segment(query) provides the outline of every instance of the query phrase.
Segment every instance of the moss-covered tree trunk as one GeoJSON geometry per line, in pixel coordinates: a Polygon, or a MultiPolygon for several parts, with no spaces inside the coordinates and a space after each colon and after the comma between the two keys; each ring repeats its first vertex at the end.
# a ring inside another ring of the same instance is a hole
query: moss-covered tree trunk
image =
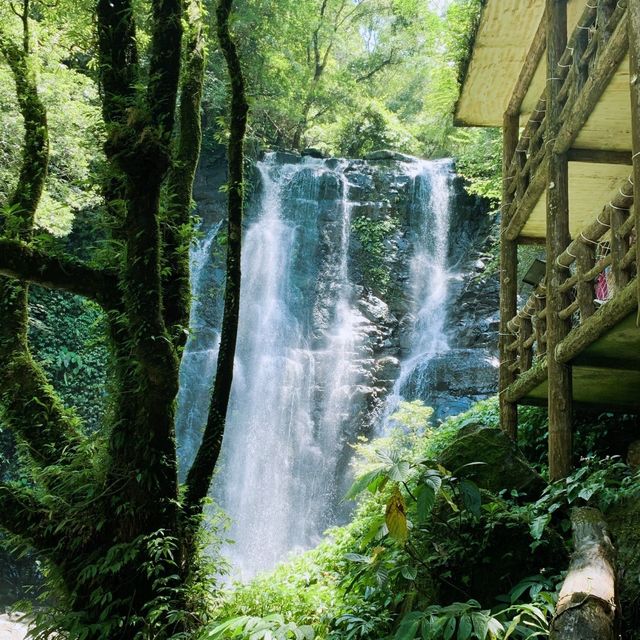
{"type": "MultiPolygon", "coordinates": [[[[241,229],[243,208],[243,145],[247,112],[242,73],[228,24],[233,0],[221,0],[217,11],[219,40],[228,62],[231,81],[231,132],[229,148],[229,242],[223,331],[209,419],[183,494],[178,486],[175,423],[179,362],[189,315],[189,263],[191,192],[201,144],[200,109],[204,66],[200,0],[149,0],[152,18],[149,49],[143,57],[138,51],[134,0],[96,0],[99,77],[107,137],[104,151],[111,171],[104,183],[105,208],[109,212],[112,250],[107,267],[82,263],[68,256],[51,255],[40,249],[34,234],[34,219],[46,178],[48,155],[46,115],[30,65],[27,32],[21,49],[0,32],[0,51],[12,70],[25,127],[24,160],[15,195],[5,207],[0,229],[0,400],[3,418],[17,437],[32,480],[30,486],[0,485],[0,526],[31,545],[53,568],[62,612],[48,624],[84,638],[166,638],[197,623],[188,592],[199,562],[197,541],[202,510],[220,450],[232,380],[239,310],[241,229]],[[110,410],[98,434],[88,438],[71,410],[64,407],[29,353],[27,337],[27,282],[72,291],[97,301],[107,314],[112,352],[110,410]]],[[[25,1],[25,31],[29,22],[29,4],[25,1]]]]}

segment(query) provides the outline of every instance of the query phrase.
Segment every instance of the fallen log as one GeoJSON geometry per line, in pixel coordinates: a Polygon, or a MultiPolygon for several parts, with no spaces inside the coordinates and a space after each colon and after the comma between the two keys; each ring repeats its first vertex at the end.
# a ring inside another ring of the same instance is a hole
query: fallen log
{"type": "Polygon", "coordinates": [[[550,640],[616,640],[615,628],[617,607],[615,568],[615,551],[608,532],[606,523],[600,511],[592,508],[573,508],[571,515],[573,535],[575,550],[572,557],[568,573],[562,587],[550,631],[550,640]]]}

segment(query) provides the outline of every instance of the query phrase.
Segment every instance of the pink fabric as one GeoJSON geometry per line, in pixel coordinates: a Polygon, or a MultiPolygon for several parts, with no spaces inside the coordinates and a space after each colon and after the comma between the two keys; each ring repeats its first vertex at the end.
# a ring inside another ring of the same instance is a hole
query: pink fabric
{"type": "Polygon", "coordinates": [[[601,300],[607,300],[609,296],[609,290],[607,278],[606,273],[600,273],[597,277],[595,283],[595,289],[596,299],[601,300]]]}

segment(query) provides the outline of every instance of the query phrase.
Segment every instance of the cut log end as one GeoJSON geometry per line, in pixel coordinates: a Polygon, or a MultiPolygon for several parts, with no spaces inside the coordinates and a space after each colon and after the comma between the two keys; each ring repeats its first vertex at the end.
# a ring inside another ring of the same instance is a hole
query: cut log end
{"type": "Polygon", "coordinates": [[[550,640],[616,640],[615,627],[617,612],[617,605],[615,567],[615,551],[608,532],[606,523],[599,510],[585,507],[573,509],[571,516],[575,549],[565,581],[562,587],[551,628],[550,640]]]}

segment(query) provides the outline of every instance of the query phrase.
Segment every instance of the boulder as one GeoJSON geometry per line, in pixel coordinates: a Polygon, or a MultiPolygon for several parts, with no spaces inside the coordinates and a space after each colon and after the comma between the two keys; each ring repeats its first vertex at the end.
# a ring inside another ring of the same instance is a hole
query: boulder
{"type": "Polygon", "coordinates": [[[640,640],[640,528],[638,524],[640,520],[640,498],[636,496],[630,496],[621,500],[609,509],[605,515],[616,551],[618,572],[618,589],[620,601],[623,637],[627,640],[640,640]]]}
{"type": "Polygon", "coordinates": [[[323,159],[327,157],[325,153],[319,149],[310,147],[303,149],[302,154],[303,157],[306,156],[318,159],[323,159]]]}
{"type": "Polygon", "coordinates": [[[397,152],[389,150],[378,150],[369,153],[365,155],[364,159],[368,161],[393,160],[394,161],[406,161],[408,162],[415,161],[415,158],[411,156],[397,152]]]}
{"type": "Polygon", "coordinates": [[[463,427],[452,443],[440,454],[438,462],[453,473],[465,465],[480,462],[485,464],[467,467],[459,473],[472,480],[481,488],[497,493],[504,489],[534,494],[539,492],[545,487],[545,481],[528,463],[508,436],[499,429],[474,424],[463,427]]]}

